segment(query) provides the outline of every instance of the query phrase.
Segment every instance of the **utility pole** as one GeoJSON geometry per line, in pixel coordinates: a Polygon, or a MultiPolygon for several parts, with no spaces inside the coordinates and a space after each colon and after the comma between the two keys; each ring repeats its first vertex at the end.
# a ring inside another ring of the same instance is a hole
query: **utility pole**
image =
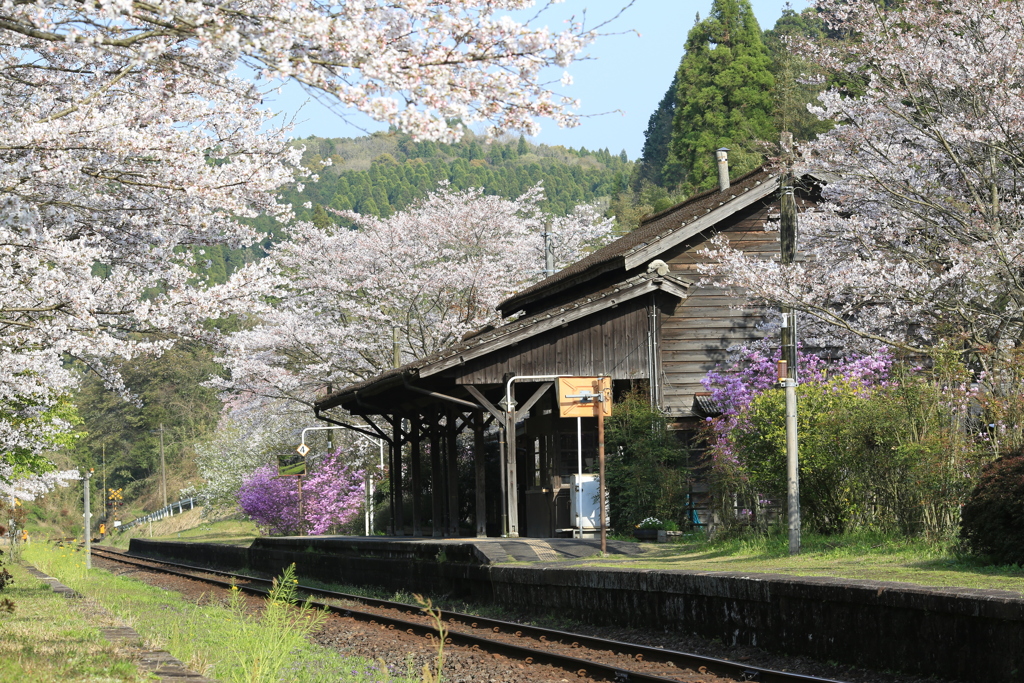
{"type": "Polygon", "coordinates": [[[605,456],[605,438],[604,405],[605,395],[598,384],[599,399],[595,402],[598,426],[599,483],[599,507],[598,511],[601,532],[600,543],[602,558],[607,555],[607,545],[606,488],[605,467],[606,463],[605,456]]]}
{"type": "Polygon", "coordinates": [[[166,508],[168,504],[167,492],[166,471],[164,448],[164,427],[161,422],[159,426],[160,442],[160,454],[161,476],[161,487],[164,507],[166,508]]]}
{"type": "Polygon", "coordinates": [[[393,368],[401,367],[400,327],[397,325],[393,325],[393,360],[392,358],[393,368]]]}
{"type": "MultiPolygon", "coordinates": [[[[785,391],[785,412],[787,467],[787,508],[789,551],[791,555],[799,554],[801,547],[801,528],[799,490],[799,473],[796,388],[798,379],[797,352],[797,335],[795,310],[790,306],[782,306],[782,352],[779,367],[779,379],[785,391]]],[[[780,181],[780,263],[785,266],[793,264],[796,260],[798,232],[797,211],[794,193],[793,160],[793,140],[791,132],[782,132],[780,143],[784,160],[784,167],[780,181]]]]}
{"type": "Polygon", "coordinates": [[[91,477],[93,473],[92,468],[85,473],[84,480],[84,539],[86,568],[91,570],[91,522],[90,495],[91,477]]]}
{"type": "Polygon", "coordinates": [[[553,236],[550,230],[550,225],[546,224],[542,235],[544,242],[544,255],[545,261],[544,278],[552,276],[555,272],[554,261],[554,247],[552,238],[553,236]]]}
{"type": "Polygon", "coordinates": [[[106,481],[105,456],[105,442],[102,446],[102,478],[103,486],[102,490],[103,508],[103,520],[106,524],[108,517],[108,499],[106,481]]]}
{"type": "MultiPolygon", "coordinates": [[[[404,535],[404,525],[402,503],[402,445],[400,440],[401,428],[401,419],[396,417],[390,451],[389,462],[390,505],[392,535],[397,536],[404,535]]],[[[393,325],[393,368],[401,368],[400,329],[398,325],[393,325]]],[[[440,487],[440,482],[432,482],[432,486],[440,487]]],[[[435,529],[438,522],[434,521],[435,529]]]]}

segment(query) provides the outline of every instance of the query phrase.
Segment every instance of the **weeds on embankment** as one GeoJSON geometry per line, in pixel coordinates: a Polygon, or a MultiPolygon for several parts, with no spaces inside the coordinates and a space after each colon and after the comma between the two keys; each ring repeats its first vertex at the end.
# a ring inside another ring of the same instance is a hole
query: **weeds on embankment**
{"type": "Polygon", "coordinates": [[[150,647],[164,648],[194,670],[227,683],[267,683],[285,680],[299,683],[340,682],[370,682],[405,683],[417,680],[419,676],[402,676],[390,671],[384,662],[355,657],[345,657],[333,650],[313,644],[305,637],[322,625],[323,614],[307,604],[295,604],[295,577],[293,569],[277,579],[273,590],[258,613],[251,612],[241,591],[235,590],[225,604],[213,602],[197,605],[172,592],[98,569],[85,570],[83,553],[71,549],[34,544],[26,551],[26,559],[40,569],[104,606],[109,611],[136,629],[150,647]]]}
{"type": "Polygon", "coordinates": [[[13,582],[5,590],[17,606],[12,612],[0,614],[0,681],[30,681],[34,683],[64,683],[68,681],[87,680],[134,683],[150,679],[139,672],[135,664],[119,654],[114,646],[102,637],[98,628],[81,610],[71,605],[68,599],[53,591],[48,584],[32,576],[20,566],[12,565],[13,582]]]}

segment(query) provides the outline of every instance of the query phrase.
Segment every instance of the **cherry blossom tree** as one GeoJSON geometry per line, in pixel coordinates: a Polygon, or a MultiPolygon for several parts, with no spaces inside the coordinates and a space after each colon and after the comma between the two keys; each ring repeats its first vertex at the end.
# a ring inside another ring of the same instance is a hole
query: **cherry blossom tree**
{"type": "Polygon", "coordinates": [[[66,91],[66,106],[52,110],[51,115],[74,110],[157,71],[183,74],[220,88],[228,82],[226,74],[238,63],[269,79],[294,79],[330,103],[353,108],[423,138],[454,138],[461,132],[447,123],[456,117],[467,124],[485,120],[501,128],[536,133],[536,116],[552,117],[565,126],[577,121],[568,110],[575,102],[556,96],[542,79],[548,67],[567,67],[596,34],[594,30],[571,18],[560,32],[514,20],[507,13],[532,8],[535,0],[401,0],[379,1],[344,0],[330,5],[310,1],[240,0],[214,4],[189,0],[170,0],[157,5],[139,0],[81,4],[39,0],[26,3],[9,3],[0,8],[0,26],[6,39],[8,64],[43,79],[71,79],[83,89],[66,91]],[[78,68],[56,70],[61,63],[78,68]]]}
{"type": "Polygon", "coordinates": [[[70,113],[42,126],[32,122],[58,109],[56,87],[46,107],[44,92],[24,92],[24,107],[7,102],[8,124],[0,132],[0,199],[6,208],[0,226],[0,354],[0,443],[4,450],[23,448],[38,451],[46,445],[46,431],[67,429],[67,422],[34,420],[75,386],[76,374],[66,361],[73,358],[104,376],[112,387],[119,388],[119,379],[105,368],[104,359],[162,351],[176,334],[207,336],[203,323],[253,295],[265,269],[254,264],[223,286],[206,288],[191,249],[213,244],[246,244],[257,236],[235,218],[262,212],[284,215],[287,207],[277,207],[271,191],[292,177],[287,164],[296,160],[279,135],[257,134],[265,115],[225,98],[223,102],[201,101],[193,94],[175,92],[181,84],[154,77],[149,92],[139,84],[139,95],[154,108],[144,114],[132,109],[140,100],[119,101],[110,93],[103,109],[70,113]],[[227,114],[213,114],[215,105],[229,109],[227,114]]]}
{"type": "Polygon", "coordinates": [[[77,470],[51,471],[40,474],[26,474],[19,476],[16,472],[15,467],[9,464],[0,462],[0,499],[9,500],[13,498],[28,501],[34,500],[38,496],[42,495],[59,486],[66,487],[72,481],[80,479],[81,475],[77,470]]]}
{"type": "Polygon", "coordinates": [[[261,89],[234,74],[240,66],[271,84],[292,78],[339,108],[350,107],[423,138],[452,139],[462,134],[462,125],[485,120],[500,128],[536,132],[536,117],[549,117],[564,125],[574,124],[573,102],[554,94],[542,75],[548,67],[566,67],[596,33],[575,21],[559,32],[511,20],[504,13],[532,6],[529,0],[486,0],[317,3],[239,0],[215,4],[185,0],[164,2],[67,3],[42,0],[0,5],[0,206],[0,453],[23,448],[39,455],[52,435],[70,427],[66,421],[38,419],[74,387],[78,378],[68,359],[102,375],[113,389],[124,388],[106,360],[162,351],[179,335],[213,338],[206,321],[249,306],[245,302],[278,283],[266,265],[252,264],[214,288],[202,276],[204,246],[252,244],[258,236],[239,219],[265,213],[287,222],[290,208],[278,205],[274,193],[282,184],[295,181],[299,151],[286,144],[286,128],[270,126],[272,116],[260,109],[261,89]]]}
{"type": "Polygon", "coordinates": [[[810,172],[823,181],[823,205],[800,215],[800,246],[808,258],[791,265],[744,256],[720,238],[709,254],[721,263],[708,271],[745,288],[755,298],[794,306],[830,324],[864,338],[911,350],[932,349],[950,340],[974,351],[981,360],[1024,342],[1024,206],[1020,190],[1024,184],[1024,3],[1019,0],[908,0],[886,8],[869,0],[819,0],[816,4],[830,22],[852,39],[832,45],[804,46],[809,56],[846,87],[827,90],[815,112],[840,124],[803,148],[796,173],[810,172]]]}
{"type": "Polygon", "coordinates": [[[293,451],[298,442],[297,434],[310,422],[308,411],[297,412],[286,402],[277,401],[259,404],[230,402],[226,405],[219,424],[209,440],[196,445],[196,463],[203,483],[187,494],[200,496],[208,504],[231,507],[237,504],[237,495],[244,482],[259,468],[276,462],[276,454],[293,451]]]}
{"type": "Polygon", "coordinates": [[[231,381],[222,386],[257,400],[291,399],[308,407],[325,384],[339,386],[373,375],[393,366],[393,341],[397,330],[402,363],[434,353],[483,325],[500,323],[495,307],[504,298],[541,278],[544,266],[542,231],[553,233],[556,245],[555,264],[559,269],[578,259],[585,249],[610,237],[611,223],[590,206],[580,206],[568,217],[547,216],[538,207],[544,195],[538,186],[514,201],[484,194],[479,190],[454,191],[444,185],[405,211],[383,219],[341,212],[357,229],[335,226],[320,229],[306,222],[293,226],[291,239],[275,247],[268,260],[282,283],[269,303],[255,313],[258,321],[250,328],[231,335],[223,362],[231,371],[231,381]]]}

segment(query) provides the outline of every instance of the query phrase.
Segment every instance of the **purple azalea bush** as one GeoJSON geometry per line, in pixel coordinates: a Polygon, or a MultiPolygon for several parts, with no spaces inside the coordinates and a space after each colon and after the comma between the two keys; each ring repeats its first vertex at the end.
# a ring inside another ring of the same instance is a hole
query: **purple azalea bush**
{"type": "MultiPolygon", "coordinates": [[[[707,417],[704,436],[708,444],[713,467],[731,468],[741,464],[729,437],[742,419],[743,413],[757,397],[776,386],[778,380],[777,365],[781,357],[781,349],[767,350],[758,346],[744,346],[739,348],[727,365],[710,372],[702,381],[703,386],[711,395],[711,400],[721,413],[719,417],[707,417]]],[[[894,361],[892,354],[885,350],[869,355],[846,358],[830,362],[800,349],[797,355],[799,380],[801,384],[823,384],[838,377],[865,392],[876,386],[883,386],[887,383],[894,361]]]]}
{"type": "MultiPolygon", "coordinates": [[[[738,349],[730,363],[718,370],[711,371],[701,382],[723,415],[737,415],[755,399],[777,383],[777,364],[781,357],[781,348],[768,351],[756,346],[745,346],[738,349]]],[[[837,377],[842,377],[859,384],[866,389],[872,386],[884,384],[888,379],[894,360],[893,356],[887,351],[883,350],[870,355],[846,358],[830,362],[817,355],[805,353],[801,348],[798,352],[798,374],[800,383],[822,383],[837,377]]]]}
{"type": "MultiPolygon", "coordinates": [[[[782,352],[778,348],[766,350],[762,344],[739,348],[730,362],[710,373],[701,381],[721,415],[706,418],[703,433],[710,467],[708,473],[716,505],[720,505],[723,518],[731,518],[730,509],[733,494],[737,494],[749,505],[762,508],[776,504],[750,479],[754,474],[746,456],[737,445],[737,435],[756,431],[751,422],[751,409],[757,399],[777,386],[777,365],[782,352]]],[[[866,397],[873,388],[887,385],[894,358],[888,352],[882,351],[871,355],[851,357],[833,361],[799,350],[798,355],[799,382],[806,388],[810,385],[828,391],[843,391],[866,397]]],[[[739,515],[750,514],[750,510],[741,510],[739,515]]]]}
{"type": "Polygon", "coordinates": [[[276,466],[268,465],[258,468],[239,490],[238,501],[242,511],[262,529],[271,534],[304,534],[319,535],[326,533],[331,527],[349,522],[360,513],[363,499],[363,472],[345,463],[343,448],[319,459],[312,470],[302,481],[303,515],[299,514],[298,482],[296,477],[278,477],[276,466]]]}
{"type": "Polygon", "coordinates": [[[262,529],[271,534],[297,534],[301,528],[298,512],[298,485],[295,477],[278,477],[276,466],[266,465],[259,468],[241,486],[238,493],[239,504],[244,513],[262,529]]]}
{"type": "Polygon", "coordinates": [[[325,534],[333,525],[343,525],[355,518],[361,511],[364,498],[364,472],[346,464],[342,458],[342,451],[340,447],[336,452],[325,457],[320,461],[316,470],[309,475],[303,483],[304,503],[304,517],[308,527],[308,533],[314,535],[325,534]]]}

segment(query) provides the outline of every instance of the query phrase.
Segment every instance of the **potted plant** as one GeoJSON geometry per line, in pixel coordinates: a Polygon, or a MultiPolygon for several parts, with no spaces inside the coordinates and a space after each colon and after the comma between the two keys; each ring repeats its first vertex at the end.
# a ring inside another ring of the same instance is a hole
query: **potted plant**
{"type": "Polygon", "coordinates": [[[675,530],[679,527],[673,522],[664,522],[654,517],[649,517],[638,523],[633,531],[634,537],[642,541],[653,541],[661,543],[667,542],[668,534],[668,530],[675,530]]]}

